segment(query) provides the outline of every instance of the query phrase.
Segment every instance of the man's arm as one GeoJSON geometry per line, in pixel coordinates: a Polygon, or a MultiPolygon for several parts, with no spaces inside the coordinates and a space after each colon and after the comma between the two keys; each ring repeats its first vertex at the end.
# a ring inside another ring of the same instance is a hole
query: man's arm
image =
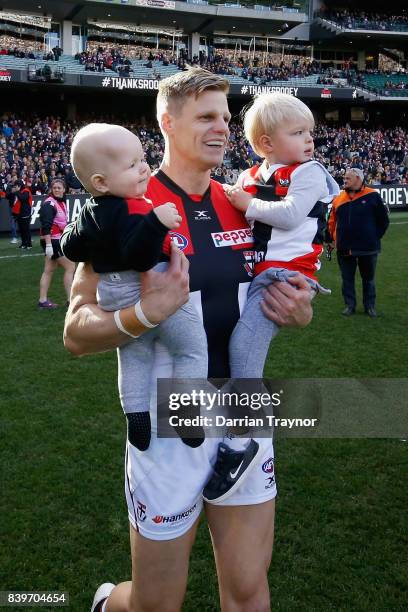
{"type": "Polygon", "coordinates": [[[380,195],[378,194],[376,210],[375,208],[378,236],[381,239],[384,235],[389,225],[389,217],[387,209],[380,195]]]}
{"type": "MultiPolygon", "coordinates": [[[[77,269],[72,287],[70,305],[66,316],[64,332],[64,345],[73,354],[77,356],[110,350],[127,342],[130,338],[118,329],[114,320],[114,313],[104,311],[97,305],[96,292],[98,276],[93,270],[90,264],[80,264],[77,269]]],[[[188,260],[173,244],[169,269],[164,273],[150,271],[142,275],[142,309],[147,319],[152,323],[158,323],[166,319],[188,300],[189,292],[188,260]]],[[[148,331],[140,322],[131,330],[134,335],[148,331]]],[[[120,312],[128,311],[135,310],[132,306],[120,312]]]]}

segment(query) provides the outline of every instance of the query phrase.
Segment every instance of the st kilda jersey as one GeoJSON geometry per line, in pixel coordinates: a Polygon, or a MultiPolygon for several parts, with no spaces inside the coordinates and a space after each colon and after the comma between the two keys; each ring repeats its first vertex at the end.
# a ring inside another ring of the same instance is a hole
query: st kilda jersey
{"type": "Polygon", "coordinates": [[[302,164],[298,163],[290,166],[279,164],[268,166],[265,161],[261,166],[244,171],[238,180],[245,190],[251,193],[254,197],[247,210],[246,217],[251,223],[254,239],[254,273],[258,274],[271,267],[279,267],[300,272],[312,278],[320,266],[319,257],[322,253],[327,211],[327,205],[339,191],[338,185],[322,165],[313,160],[302,164]],[[267,202],[277,203],[268,207],[267,202]]]}
{"type": "Polygon", "coordinates": [[[212,180],[208,189],[203,196],[186,193],[160,170],[150,180],[146,196],[157,206],[169,202],[174,202],[183,220],[178,229],[170,232],[171,238],[189,259],[190,289],[191,300],[201,313],[208,343],[209,369],[209,377],[229,377],[229,368],[228,344],[232,332],[240,316],[240,308],[244,303],[248,286],[251,279],[252,235],[244,216],[231,205],[225,195],[221,184],[212,180]]]}

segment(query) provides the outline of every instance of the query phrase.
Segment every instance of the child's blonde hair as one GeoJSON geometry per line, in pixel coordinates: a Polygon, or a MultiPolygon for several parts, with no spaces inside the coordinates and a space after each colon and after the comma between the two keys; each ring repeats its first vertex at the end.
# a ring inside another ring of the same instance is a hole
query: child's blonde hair
{"type": "Polygon", "coordinates": [[[259,142],[262,135],[273,135],[274,130],[281,125],[297,119],[306,120],[314,128],[314,118],[310,109],[299,99],[291,95],[282,93],[268,93],[257,96],[249,109],[245,112],[244,119],[244,129],[246,137],[255,152],[262,157],[266,157],[259,146],[259,142]]]}

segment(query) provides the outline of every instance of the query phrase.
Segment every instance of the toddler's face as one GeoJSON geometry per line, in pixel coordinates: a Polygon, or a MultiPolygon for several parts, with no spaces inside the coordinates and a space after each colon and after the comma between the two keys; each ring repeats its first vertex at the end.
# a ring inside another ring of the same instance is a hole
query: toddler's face
{"type": "Polygon", "coordinates": [[[276,129],[271,137],[271,141],[273,145],[273,159],[274,163],[280,163],[288,165],[300,162],[305,162],[313,158],[314,150],[314,145],[312,133],[314,127],[306,120],[295,120],[289,127],[280,127],[276,129]]]}
{"type": "Polygon", "coordinates": [[[106,177],[106,184],[108,188],[108,193],[123,198],[139,198],[146,192],[151,173],[150,169],[144,158],[144,153],[139,139],[134,134],[130,133],[121,138],[120,147],[120,153],[113,159],[106,177]]]}

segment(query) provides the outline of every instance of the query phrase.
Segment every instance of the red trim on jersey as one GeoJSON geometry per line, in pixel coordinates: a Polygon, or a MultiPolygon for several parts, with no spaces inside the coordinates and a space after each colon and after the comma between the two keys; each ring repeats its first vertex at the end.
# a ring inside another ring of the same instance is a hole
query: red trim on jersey
{"type": "MultiPolygon", "coordinates": [[[[219,220],[222,227],[223,231],[228,232],[241,229],[246,229],[249,227],[248,222],[242,212],[239,211],[232,206],[227,197],[221,184],[217,181],[211,180],[211,199],[219,220]]],[[[247,250],[251,248],[252,244],[239,244],[231,246],[234,250],[245,249],[247,250]]]]}
{"type": "Polygon", "coordinates": [[[288,188],[290,184],[291,180],[291,174],[296,168],[300,166],[300,163],[297,163],[290,166],[285,166],[276,170],[273,175],[275,182],[275,191],[277,196],[283,197],[287,195],[288,188]]]}
{"type": "Polygon", "coordinates": [[[187,239],[187,246],[183,250],[184,254],[189,255],[194,254],[194,251],[185,213],[184,206],[181,197],[177,195],[163,184],[156,176],[151,176],[146,194],[153,202],[153,206],[156,207],[165,203],[170,202],[175,204],[179,213],[182,218],[181,226],[174,232],[182,235],[183,237],[187,239]]]}
{"type": "Polygon", "coordinates": [[[317,278],[313,275],[316,271],[316,264],[323,251],[323,245],[313,244],[313,251],[305,255],[295,258],[290,261],[267,261],[256,263],[254,267],[254,272],[255,276],[272,267],[283,268],[290,270],[297,271],[317,281],[317,278]]]}
{"type": "Polygon", "coordinates": [[[128,198],[125,200],[127,204],[129,214],[140,214],[144,215],[149,213],[153,208],[152,202],[143,197],[141,198],[128,198]]]}
{"type": "MultiPolygon", "coordinates": [[[[181,196],[176,194],[159,180],[156,176],[152,176],[148,184],[147,197],[152,200],[154,208],[155,207],[167,202],[173,202],[182,218],[181,226],[174,232],[180,234],[187,239],[187,245],[183,252],[187,255],[194,255],[194,250],[189,229],[185,210],[181,196]]],[[[244,215],[233,207],[226,196],[222,185],[216,181],[210,180],[211,196],[211,201],[223,230],[227,232],[230,231],[249,228],[248,223],[244,215]]],[[[238,244],[231,247],[235,250],[251,248],[252,244],[238,244]]],[[[200,202],[204,197],[197,194],[187,195],[195,202],[200,202]]]]}

